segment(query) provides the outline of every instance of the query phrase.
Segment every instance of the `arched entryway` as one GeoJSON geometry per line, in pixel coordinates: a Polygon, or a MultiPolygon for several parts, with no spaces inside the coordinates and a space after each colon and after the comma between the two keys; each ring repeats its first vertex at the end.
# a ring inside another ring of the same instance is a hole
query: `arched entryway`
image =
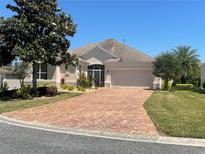
{"type": "Polygon", "coordinates": [[[94,81],[95,86],[104,86],[104,65],[96,64],[92,65],[89,65],[88,68],[88,76],[89,80],[94,81]]]}

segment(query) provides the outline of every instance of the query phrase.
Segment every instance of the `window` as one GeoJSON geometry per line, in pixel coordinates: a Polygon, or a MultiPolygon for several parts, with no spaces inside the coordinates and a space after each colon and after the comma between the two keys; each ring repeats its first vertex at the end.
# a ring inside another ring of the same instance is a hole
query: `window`
{"type": "Polygon", "coordinates": [[[43,63],[39,64],[38,63],[37,70],[37,79],[47,79],[47,64],[43,63]]]}

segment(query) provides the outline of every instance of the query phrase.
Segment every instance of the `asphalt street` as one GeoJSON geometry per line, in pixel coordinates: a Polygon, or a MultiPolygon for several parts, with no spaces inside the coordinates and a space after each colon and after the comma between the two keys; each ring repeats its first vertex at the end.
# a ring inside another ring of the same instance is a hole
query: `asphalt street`
{"type": "Polygon", "coordinates": [[[85,154],[145,154],[205,154],[205,148],[199,147],[184,146],[154,143],[131,141],[93,137],[84,136],[78,135],[70,135],[70,134],[54,132],[29,128],[7,124],[0,122],[0,154],[85,154]]]}

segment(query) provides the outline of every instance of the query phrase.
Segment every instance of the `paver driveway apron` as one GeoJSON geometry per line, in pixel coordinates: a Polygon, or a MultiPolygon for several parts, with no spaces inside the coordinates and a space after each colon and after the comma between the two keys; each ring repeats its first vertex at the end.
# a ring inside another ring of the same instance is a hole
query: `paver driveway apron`
{"type": "Polygon", "coordinates": [[[143,105],[146,99],[152,94],[152,90],[147,90],[136,88],[99,88],[97,91],[72,98],[55,103],[44,106],[27,109],[6,113],[7,116],[19,120],[34,122],[52,125],[64,127],[86,129],[103,131],[110,132],[115,132],[136,134],[147,135],[158,135],[157,131],[155,127],[145,111],[143,105]]]}

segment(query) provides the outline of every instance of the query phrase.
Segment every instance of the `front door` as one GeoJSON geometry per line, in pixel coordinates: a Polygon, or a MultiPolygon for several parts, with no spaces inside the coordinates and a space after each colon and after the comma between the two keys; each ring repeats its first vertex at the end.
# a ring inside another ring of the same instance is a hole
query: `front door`
{"type": "Polygon", "coordinates": [[[102,65],[91,65],[89,66],[88,67],[88,77],[90,81],[93,81],[95,86],[104,86],[104,66],[102,65]]]}
{"type": "Polygon", "coordinates": [[[101,86],[101,70],[93,70],[93,78],[95,86],[101,86]]]}

